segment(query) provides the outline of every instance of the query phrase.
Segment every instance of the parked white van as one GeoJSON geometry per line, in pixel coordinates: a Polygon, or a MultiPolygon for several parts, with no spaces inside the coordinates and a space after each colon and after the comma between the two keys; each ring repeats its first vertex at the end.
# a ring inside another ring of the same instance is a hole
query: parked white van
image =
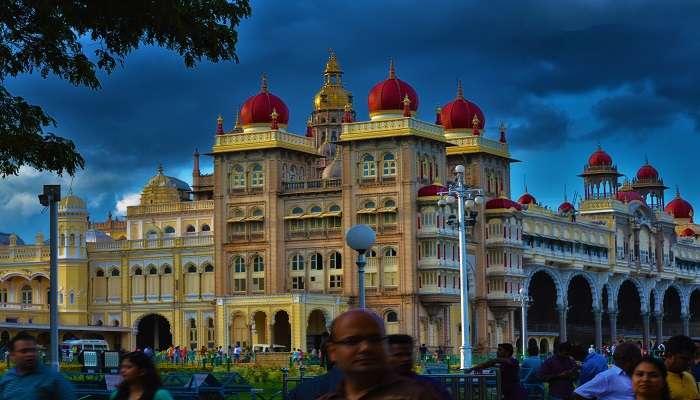
{"type": "Polygon", "coordinates": [[[86,351],[109,351],[109,347],[108,343],[104,340],[92,339],[76,339],[74,340],[68,340],[61,343],[60,346],[61,351],[69,351],[75,348],[79,351],[81,350],[86,351]]]}

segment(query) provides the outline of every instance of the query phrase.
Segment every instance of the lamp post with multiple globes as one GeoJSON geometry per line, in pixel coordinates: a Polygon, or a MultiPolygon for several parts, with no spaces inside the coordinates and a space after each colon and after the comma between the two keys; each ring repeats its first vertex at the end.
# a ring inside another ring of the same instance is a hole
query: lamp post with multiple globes
{"type": "Polygon", "coordinates": [[[449,184],[447,190],[439,193],[441,197],[437,204],[442,208],[457,203],[457,222],[454,222],[454,216],[450,216],[449,223],[456,224],[459,235],[460,288],[461,326],[460,368],[464,370],[470,368],[472,364],[472,352],[469,313],[469,294],[467,248],[467,229],[476,223],[477,210],[484,202],[484,197],[481,189],[467,187],[464,182],[464,176],[465,166],[457,165],[454,170],[455,174],[455,180],[449,184]]]}

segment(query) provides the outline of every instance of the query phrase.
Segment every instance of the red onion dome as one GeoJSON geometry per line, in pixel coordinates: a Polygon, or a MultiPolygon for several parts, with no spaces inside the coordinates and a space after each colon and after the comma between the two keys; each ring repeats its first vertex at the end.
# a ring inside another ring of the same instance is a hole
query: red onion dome
{"type": "Polygon", "coordinates": [[[612,166],[613,162],[611,156],[601,149],[600,144],[597,150],[590,156],[588,162],[589,166],[612,166]]]}
{"type": "Polygon", "coordinates": [[[390,64],[389,78],[376,84],[370,91],[368,97],[368,109],[371,116],[387,111],[392,111],[398,114],[402,114],[404,107],[404,100],[407,95],[409,100],[408,107],[413,112],[417,111],[419,102],[417,94],[412,86],[396,77],[393,61],[390,64]]]}
{"type": "Polygon", "coordinates": [[[530,194],[526,192],[526,193],[521,196],[518,200],[518,204],[519,203],[523,205],[530,204],[536,204],[536,199],[530,194]]]}
{"type": "Polygon", "coordinates": [[[696,233],[690,228],[685,228],[680,234],[681,237],[695,237],[696,233]]]}
{"type": "Polygon", "coordinates": [[[439,193],[448,191],[446,187],[436,183],[433,184],[429,185],[423,187],[418,190],[418,197],[428,197],[439,196],[439,193]]]}
{"type": "Polygon", "coordinates": [[[693,215],[693,208],[691,204],[685,200],[681,198],[677,188],[676,196],[674,200],[667,204],[664,210],[666,213],[671,215],[675,218],[686,219],[692,219],[693,215]]]}
{"type": "Polygon", "coordinates": [[[443,106],[440,115],[440,120],[445,130],[454,130],[458,129],[463,130],[474,129],[474,116],[476,116],[478,121],[476,129],[484,129],[485,123],[485,118],[483,113],[477,105],[464,98],[461,81],[458,81],[457,95],[456,99],[448,103],[443,106]]]}
{"type": "Polygon", "coordinates": [[[240,117],[243,127],[255,124],[272,124],[272,119],[271,115],[274,110],[277,114],[276,120],[279,125],[287,125],[289,120],[289,111],[285,103],[278,97],[269,92],[266,78],[263,76],[262,80],[261,91],[257,94],[247,99],[240,110],[240,117]]]}
{"type": "Polygon", "coordinates": [[[568,213],[574,211],[575,209],[573,205],[567,201],[565,201],[559,206],[558,211],[561,214],[568,213]]]}
{"type": "Polygon", "coordinates": [[[657,170],[647,162],[647,163],[640,168],[637,172],[636,176],[638,180],[658,180],[659,174],[657,170]]]}
{"type": "Polygon", "coordinates": [[[485,209],[506,209],[513,208],[520,211],[522,208],[520,204],[507,198],[502,196],[502,197],[492,199],[486,202],[485,209]]]}
{"type": "Polygon", "coordinates": [[[639,201],[644,202],[644,199],[639,192],[630,190],[631,191],[618,191],[616,195],[616,199],[623,202],[628,203],[634,200],[638,200],[639,201]]]}

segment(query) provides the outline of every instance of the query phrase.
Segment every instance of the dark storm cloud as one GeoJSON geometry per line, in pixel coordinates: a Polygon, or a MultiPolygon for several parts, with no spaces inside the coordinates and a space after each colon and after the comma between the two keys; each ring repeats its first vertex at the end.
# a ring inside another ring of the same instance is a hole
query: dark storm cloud
{"type": "Polygon", "coordinates": [[[395,58],[399,77],[413,84],[420,96],[419,117],[433,121],[434,107],[454,99],[456,79],[462,79],[466,96],[480,105],[486,116],[489,135],[495,135],[500,121],[512,126],[507,135],[517,150],[545,150],[557,148],[562,140],[589,139],[591,132],[638,134],[643,137],[681,115],[692,119],[700,127],[700,89],[696,74],[700,58],[700,3],[693,1],[658,2],[572,1],[565,3],[541,0],[521,2],[503,0],[458,2],[444,0],[427,2],[385,1],[330,2],[320,0],[303,2],[276,2],[252,1],[253,15],[240,26],[239,63],[202,63],[192,70],[185,69],[181,58],[162,49],[145,48],[129,56],[123,68],[103,78],[103,89],[96,91],[73,87],[55,79],[43,80],[35,76],[5,82],[14,93],[43,106],[60,123],[56,133],[72,138],[86,157],[88,170],[80,177],[82,194],[96,198],[102,193],[108,193],[97,210],[101,213],[114,208],[114,199],[139,190],[161,161],[168,172],[189,168],[194,147],[206,152],[212,145],[216,114],[222,113],[227,129],[232,127],[236,108],[259,89],[260,73],[267,73],[272,91],[284,99],[291,111],[290,130],[302,133],[321,79],[327,48],[334,48],[345,72],[344,81],[355,97],[355,107],[360,118],[367,118],[366,93],[373,84],[386,77],[389,57],[395,58]],[[557,104],[552,97],[576,97],[586,107],[557,104]],[[634,98],[641,87],[645,95],[634,98]]]}

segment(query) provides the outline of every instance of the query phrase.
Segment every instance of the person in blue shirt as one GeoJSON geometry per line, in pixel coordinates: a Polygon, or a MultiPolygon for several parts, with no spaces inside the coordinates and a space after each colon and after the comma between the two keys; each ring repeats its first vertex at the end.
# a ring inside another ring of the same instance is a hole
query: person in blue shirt
{"type": "Polygon", "coordinates": [[[592,379],[598,374],[608,369],[608,362],[606,357],[602,354],[598,353],[594,351],[589,353],[584,360],[580,370],[579,383],[579,387],[592,379]]]}
{"type": "Polygon", "coordinates": [[[541,386],[542,390],[544,389],[543,381],[539,378],[539,373],[542,366],[543,362],[539,355],[539,349],[536,344],[532,344],[527,348],[528,357],[523,360],[521,365],[521,369],[523,372],[522,383],[526,385],[536,385],[541,386]]]}
{"type": "Polygon", "coordinates": [[[20,333],[10,340],[9,345],[10,356],[16,367],[10,370],[0,379],[0,400],[46,400],[53,399],[72,400],[76,399],[72,386],[57,372],[39,362],[36,339],[31,335],[24,333],[20,333]]]}
{"type": "Polygon", "coordinates": [[[574,395],[574,400],[587,400],[591,399],[602,400],[634,400],[635,396],[632,384],[632,375],[635,368],[642,358],[641,350],[634,343],[624,343],[617,346],[614,356],[614,365],[610,368],[598,374],[590,380],[576,389],[574,395]]]}

